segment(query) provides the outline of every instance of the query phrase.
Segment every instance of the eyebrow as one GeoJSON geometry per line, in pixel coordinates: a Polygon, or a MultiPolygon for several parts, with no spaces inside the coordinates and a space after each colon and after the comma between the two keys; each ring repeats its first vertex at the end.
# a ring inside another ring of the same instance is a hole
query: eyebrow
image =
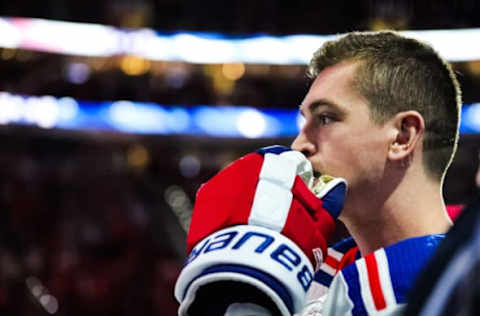
{"type": "MultiPolygon", "coordinates": [[[[330,108],[343,114],[344,112],[340,106],[334,102],[330,100],[324,98],[320,98],[310,103],[307,107],[310,113],[314,111],[319,107],[324,106],[330,108]]],[[[299,106],[301,114],[304,116],[304,113],[302,108],[302,104],[299,105],[299,106]]]]}

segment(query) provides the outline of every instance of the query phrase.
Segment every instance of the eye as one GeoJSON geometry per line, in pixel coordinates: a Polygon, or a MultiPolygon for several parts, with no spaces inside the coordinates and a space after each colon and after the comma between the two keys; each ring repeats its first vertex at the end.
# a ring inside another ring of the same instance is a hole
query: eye
{"type": "Polygon", "coordinates": [[[324,113],[316,115],[315,119],[318,125],[324,126],[322,125],[327,125],[334,122],[335,120],[335,118],[333,116],[324,113]]]}

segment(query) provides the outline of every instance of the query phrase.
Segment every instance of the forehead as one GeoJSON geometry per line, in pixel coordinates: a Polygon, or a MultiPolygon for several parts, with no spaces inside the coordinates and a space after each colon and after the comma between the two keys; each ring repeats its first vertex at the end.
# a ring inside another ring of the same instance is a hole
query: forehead
{"type": "Polygon", "coordinates": [[[353,88],[353,81],[359,62],[350,62],[343,62],[326,68],[316,77],[302,103],[301,107],[303,111],[307,110],[311,105],[319,100],[328,100],[332,103],[337,105],[340,107],[348,107],[363,100],[363,97],[353,88]]]}

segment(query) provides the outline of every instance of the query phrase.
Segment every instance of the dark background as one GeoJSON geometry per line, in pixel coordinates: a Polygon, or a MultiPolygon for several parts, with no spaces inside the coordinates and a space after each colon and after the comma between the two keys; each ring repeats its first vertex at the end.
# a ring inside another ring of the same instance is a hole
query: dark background
{"type": "MultiPolygon", "coordinates": [[[[60,315],[176,315],[176,304],[173,299],[173,285],[184,258],[184,233],[174,213],[189,212],[197,187],[230,161],[259,147],[276,143],[288,145],[292,139],[260,139],[256,140],[122,134],[113,132],[46,130],[31,127],[8,125],[0,128],[0,315],[47,315],[51,310],[60,315]]],[[[332,34],[356,30],[470,28],[479,26],[480,4],[476,1],[263,1],[89,1],[35,1],[17,0],[0,2],[0,15],[44,18],[80,22],[99,23],[123,27],[149,27],[161,32],[190,31],[208,31],[240,36],[262,33],[280,35],[301,33],[332,34]]],[[[212,76],[222,65],[187,64],[176,62],[151,62],[147,71],[137,75],[127,75],[120,67],[122,56],[107,58],[87,58],[0,48],[0,91],[31,95],[71,96],[79,100],[129,100],[193,106],[199,104],[222,105],[250,105],[263,108],[296,108],[308,88],[303,66],[246,65],[245,75],[225,89],[212,76]],[[72,81],[68,74],[73,64],[88,65],[89,77],[81,83],[72,81]]],[[[462,135],[458,152],[445,183],[445,198],[448,204],[466,204],[476,192],[475,175],[478,165],[479,135],[462,135]]],[[[480,60],[453,64],[462,86],[465,103],[480,102],[480,60]]],[[[335,238],[343,237],[345,232],[340,228],[335,238]]]]}

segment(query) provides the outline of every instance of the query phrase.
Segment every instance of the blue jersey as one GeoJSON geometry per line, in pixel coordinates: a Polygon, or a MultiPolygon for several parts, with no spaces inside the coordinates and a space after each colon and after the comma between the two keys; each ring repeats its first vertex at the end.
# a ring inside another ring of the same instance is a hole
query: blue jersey
{"type": "Polygon", "coordinates": [[[374,314],[395,315],[401,312],[406,302],[408,293],[413,286],[418,275],[439,244],[444,239],[444,235],[429,235],[404,240],[390,246],[379,249],[362,258],[352,237],[339,243],[328,249],[328,253],[315,275],[314,280],[308,293],[307,304],[301,315],[349,315],[369,315],[374,314]]]}

